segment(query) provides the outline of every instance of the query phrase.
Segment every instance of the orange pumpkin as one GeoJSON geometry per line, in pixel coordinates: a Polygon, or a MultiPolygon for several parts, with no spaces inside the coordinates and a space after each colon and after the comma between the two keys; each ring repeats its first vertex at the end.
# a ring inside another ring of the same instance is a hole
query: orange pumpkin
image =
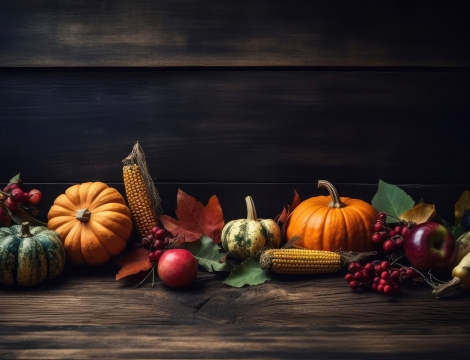
{"type": "Polygon", "coordinates": [[[324,180],[318,180],[318,187],[324,187],[328,189],[330,196],[321,196],[313,197],[302,202],[292,212],[286,231],[287,240],[296,235],[301,235],[301,240],[297,245],[309,249],[335,251],[341,250],[346,251],[370,251],[373,246],[371,238],[373,231],[371,227],[377,220],[378,213],[370,204],[362,200],[344,197],[340,197],[332,184],[324,180]]]}
{"type": "Polygon", "coordinates": [[[123,197],[116,189],[112,188],[101,182],[86,182],[86,183],[74,185],[68,188],[65,193],[56,198],[48,214],[48,228],[57,232],[62,239],[68,261],[73,264],[80,265],[84,264],[93,265],[99,265],[107,262],[111,256],[117,255],[123,251],[131,234],[132,226],[131,215],[123,197]]]}

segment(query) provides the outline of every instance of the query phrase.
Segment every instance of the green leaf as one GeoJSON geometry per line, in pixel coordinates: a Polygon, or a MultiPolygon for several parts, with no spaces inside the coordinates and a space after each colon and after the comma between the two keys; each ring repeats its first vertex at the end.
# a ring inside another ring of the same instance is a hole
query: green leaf
{"type": "Polygon", "coordinates": [[[401,214],[410,209],[414,207],[414,202],[412,198],[404,191],[398,187],[394,185],[389,184],[379,179],[378,190],[372,200],[372,204],[378,212],[384,212],[394,217],[399,218],[401,214]]]}
{"type": "Polygon", "coordinates": [[[220,262],[226,255],[225,253],[220,251],[220,247],[210,238],[204,235],[198,240],[193,242],[182,243],[179,247],[185,249],[189,251],[195,256],[198,261],[199,265],[203,266],[207,270],[210,272],[219,271],[230,271],[234,268],[230,263],[226,262],[220,262]]]}
{"type": "Polygon", "coordinates": [[[269,270],[265,270],[261,269],[257,260],[250,258],[244,261],[243,261],[241,265],[237,266],[225,280],[223,283],[235,287],[242,287],[245,285],[249,285],[249,286],[261,284],[272,279],[269,270]]]}
{"type": "Polygon", "coordinates": [[[8,185],[13,184],[17,184],[19,179],[20,179],[20,173],[18,173],[18,174],[14,176],[14,177],[10,179],[8,185]]]}
{"type": "Polygon", "coordinates": [[[456,240],[463,234],[467,231],[460,223],[458,226],[454,226],[450,229],[452,234],[456,240]]]}

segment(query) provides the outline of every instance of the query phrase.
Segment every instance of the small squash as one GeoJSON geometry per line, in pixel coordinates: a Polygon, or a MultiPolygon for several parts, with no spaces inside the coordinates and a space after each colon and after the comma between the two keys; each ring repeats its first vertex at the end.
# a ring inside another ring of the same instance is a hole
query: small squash
{"type": "Polygon", "coordinates": [[[87,182],[69,187],[65,193],[56,198],[48,214],[48,228],[57,231],[63,240],[66,254],[69,262],[76,265],[86,264],[91,265],[99,265],[107,262],[111,256],[115,256],[123,251],[132,232],[132,223],[130,211],[123,197],[116,189],[112,188],[101,182],[87,182]]]}
{"type": "Polygon", "coordinates": [[[8,228],[0,228],[0,283],[8,285],[18,284],[24,286],[32,286],[56,277],[61,273],[64,267],[66,257],[62,242],[58,234],[54,231],[49,230],[45,227],[41,226],[30,227],[28,221],[20,225],[15,225],[8,228]]]}
{"type": "Polygon", "coordinates": [[[318,180],[318,187],[325,187],[329,192],[331,196],[318,196],[305,200],[296,207],[290,217],[286,232],[287,240],[297,235],[302,238],[298,245],[305,248],[315,250],[364,252],[372,250],[373,244],[371,238],[373,232],[371,225],[376,222],[378,214],[374,207],[363,200],[344,197],[339,197],[338,192],[332,184],[324,180],[318,180]]]}
{"type": "Polygon", "coordinates": [[[256,258],[261,250],[267,246],[271,248],[279,248],[281,240],[281,233],[279,227],[274,220],[268,219],[258,219],[254,203],[252,198],[249,196],[245,198],[247,207],[247,219],[232,220],[225,225],[222,231],[221,238],[223,248],[228,252],[241,259],[256,258]]]}

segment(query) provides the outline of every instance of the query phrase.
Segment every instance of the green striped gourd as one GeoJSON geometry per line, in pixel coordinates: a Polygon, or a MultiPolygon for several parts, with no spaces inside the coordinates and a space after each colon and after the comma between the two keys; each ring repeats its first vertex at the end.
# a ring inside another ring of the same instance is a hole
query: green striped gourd
{"type": "Polygon", "coordinates": [[[223,248],[228,252],[241,259],[253,258],[257,258],[260,252],[264,247],[279,248],[281,240],[281,232],[276,222],[270,219],[258,219],[253,200],[250,196],[245,198],[247,207],[247,218],[243,219],[233,220],[227,223],[223,228],[221,238],[223,248]]]}
{"type": "Polygon", "coordinates": [[[45,227],[39,226],[30,227],[28,221],[20,225],[15,225],[8,228],[0,228],[0,283],[7,285],[11,285],[16,284],[24,286],[31,286],[56,277],[61,273],[65,265],[65,253],[60,236],[55,231],[49,230],[45,227]]]}

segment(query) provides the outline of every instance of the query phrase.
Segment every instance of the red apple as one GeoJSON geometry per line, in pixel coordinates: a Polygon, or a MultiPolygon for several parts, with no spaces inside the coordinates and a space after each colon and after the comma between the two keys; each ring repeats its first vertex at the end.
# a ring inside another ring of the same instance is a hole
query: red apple
{"type": "Polygon", "coordinates": [[[158,275],[162,282],[169,287],[178,288],[184,287],[190,284],[196,279],[198,271],[198,264],[197,260],[192,253],[184,249],[170,249],[163,253],[158,262],[158,268],[157,266],[158,275]]]}
{"type": "Polygon", "coordinates": [[[426,222],[414,226],[405,238],[404,248],[405,254],[412,266],[421,271],[426,272],[430,270],[438,272],[448,270],[451,265],[454,261],[457,255],[457,248],[455,240],[452,234],[441,224],[433,222],[426,222]]]}

